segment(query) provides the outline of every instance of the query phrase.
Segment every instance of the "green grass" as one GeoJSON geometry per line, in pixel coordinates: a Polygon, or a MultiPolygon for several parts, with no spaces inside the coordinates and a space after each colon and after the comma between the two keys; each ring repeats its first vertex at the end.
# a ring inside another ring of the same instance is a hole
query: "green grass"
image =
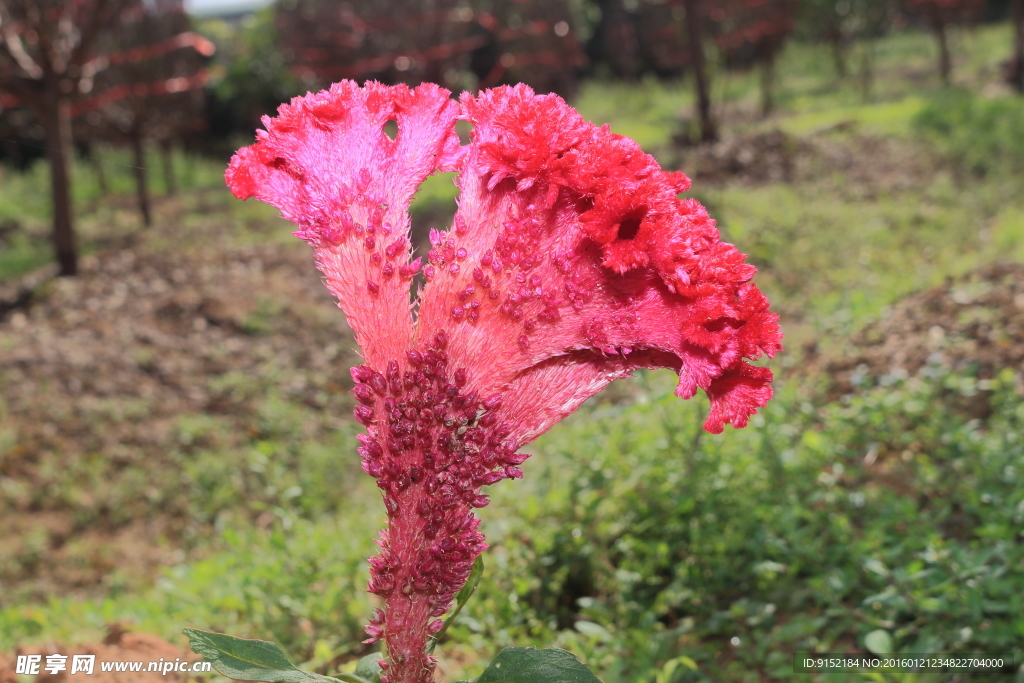
{"type": "Polygon", "coordinates": [[[1024,574],[1019,536],[1024,488],[1022,472],[1024,409],[1009,371],[991,388],[997,413],[985,429],[956,410],[957,399],[979,390],[969,378],[938,374],[929,379],[879,387],[851,401],[815,407],[791,383],[749,428],[712,438],[698,432],[704,406],[677,401],[659,377],[648,377],[637,406],[600,408],[553,431],[538,443],[523,486],[500,488],[494,504],[516,511],[487,523],[496,566],[470,610],[463,634],[472,649],[523,641],[556,642],[579,653],[611,681],[651,681],[660,664],[681,654],[693,658],[700,668],[678,680],[759,680],[758,674],[787,680],[793,651],[838,651],[858,644],[874,628],[890,631],[900,652],[1011,651],[1020,647],[1024,626],[1018,605],[1024,574]],[[875,448],[878,465],[865,467],[864,456],[875,448]],[[580,618],[604,630],[574,623],[580,618]]]}
{"type": "Polygon", "coordinates": [[[272,639],[305,658],[326,647],[338,655],[357,649],[364,618],[372,608],[365,590],[366,559],[373,550],[372,535],[354,532],[350,524],[368,521],[379,515],[367,510],[368,490],[347,500],[345,517],[314,522],[299,518],[272,531],[226,529],[219,540],[220,551],[201,560],[168,568],[153,588],[140,592],[119,590],[116,584],[107,597],[94,600],[76,600],[55,596],[45,604],[27,604],[0,610],[0,647],[5,649],[43,637],[67,642],[102,639],[108,624],[115,621],[176,641],[181,641],[180,629],[189,626],[227,632],[243,637],[272,639]]]}
{"type": "MultiPolygon", "coordinates": [[[[1024,513],[1024,410],[1010,372],[986,386],[996,411],[985,428],[958,411],[958,400],[978,392],[978,382],[946,374],[879,387],[853,400],[818,406],[808,403],[801,388],[791,383],[750,427],[713,438],[699,432],[706,405],[675,399],[667,373],[644,373],[635,406],[590,405],[533,445],[525,481],[499,484],[483,517],[491,546],[484,582],[443,649],[474,674],[500,646],[557,644],[578,653],[609,681],[650,681],[665,661],[684,654],[700,667],[678,680],[745,680],[759,672],[785,680],[793,651],[835,651],[859,644],[870,630],[885,629],[904,652],[1020,652],[1024,552],[1017,540],[1024,513]],[[865,453],[874,450],[879,464],[865,468],[865,453]]],[[[86,602],[57,598],[44,605],[21,605],[0,611],[0,648],[35,639],[97,637],[109,621],[126,621],[171,639],[186,624],[278,641],[298,658],[323,662],[356,655],[361,622],[371,607],[363,588],[373,529],[382,515],[369,480],[343,484],[348,494],[334,516],[308,515],[283,503],[272,530],[226,528],[214,554],[169,568],[153,588],[86,602]]],[[[330,477],[333,461],[306,462],[307,477],[330,477]]],[[[209,475],[228,484],[235,475],[226,470],[209,475]]]]}
{"type": "MultiPolygon", "coordinates": [[[[136,190],[132,159],[126,150],[99,146],[93,152],[95,162],[77,157],[73,162],[71,183],[76,230],[83,254],[92,253],[104,240],[139,232],[142,227],[134,199],[136,190]],[[108,194],[103,194],[95,163],[100,163],[108,194]]],[[[0,223],[13,222],[19,226],[9,243],[0,249],[0,282],[13,280],[36,268],[54,261],[49,239],[52,221],[48,165],[40,159],[28,171],[19,173],[0,165],[0,223]]],[[[223,188],[223,174],[226,164],[175,150],[172,156],[177,190],[184,201],[193,201],[191,195],[206,190],[223,188]]],[[[162,163],[155,150],[148,150],[146,164],[151,201],[157,210],[165,200],[167,188],[162,172],[162,163]]]]}
{"type": "MultiPolygon", "coordinates": [[[[869,47],[857,46],[850,56],[850,74],[844,82],[837,77],[828,46],[789,41],[779,60],[776,90],[777,114],[762,122],[754,112],[758,110],[759,76],[755,71],[731,72],[710,69],[715,115],[737,131],[777,127],[795,134],[804,134],[843,122],[856,121],[869,131],[887,135],[907,135],[926,95],[941,88],[935,70],[935,44],[931,36],[915,30],[895,33],[873,41],[869,47]],[[870,51],[873,77],[869,97],[865,99],[858,72],[864,50],[870,51]]],[[[609,123],[613,131],[631,137],[650,151],[668,144],[680,126],[680,120],[692,117],[694,101],[690,79],[672,83],[649,81],[638,88],[636,84],[597,81],[584,83],[573,103],[585,118],[598,124],[609,123]]],[[[954,83],[997,83],[1002,63],[1010,53],[1012,36],[1006,24],[953,31],[954,83]]]]}
{"type": "Polygon", "coordinates": [[[865,104],[853,104],[821,110],[813,110],[785,117],[778,122],[781,130],[793,135],[804,135],[824,130],[841,125],[857,124],[861,131],[882,135],[902,136],[911,133],[914,118],[918,115],[926,103],[918,96],[911,95],[899,100],[865,104]]]}
{"type": "Polygon", "coordinates": [[[729,187],[709,189],[697,194],[711,206],[727,240],[738,244],[761,270],[758,280],[776,306],[787,312],[789,321],[814,323],[819,333],[847,335],[875,317],[886,306],[911,293],[939,283],[946,276],[960,274],[996,258],[1006,258],[1020,253],[1021,234],[1020,211],[1024,206],[1010,177],[983,185],[959,182],[941,173],[924,188],[866,199],[833,191],[780,184],[757,187],[729,187]]]}
{"type": "Polygon", "coordinates": [[[953,88],[935,94],[930,101],[915,114],[913,121],[915,128],[931,138],[936,146],[956,161],[963,170],[974,175],[985,175],[1000,171],[1012,174],[1024,171],[1024,103],[1018,98],[981,98],[964,88],[953,88]]]}

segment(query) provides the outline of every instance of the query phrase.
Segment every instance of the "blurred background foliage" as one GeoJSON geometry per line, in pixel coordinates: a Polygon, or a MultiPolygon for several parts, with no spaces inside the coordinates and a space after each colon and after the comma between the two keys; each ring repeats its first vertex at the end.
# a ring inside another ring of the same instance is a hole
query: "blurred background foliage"
{"type": "MultiPolygon", "coordinates": [[[[498,485],[482,517],[491,547],[481,587],[439,649],[445,679],[473,676],[504,645],[558,645],[576,652],[607,681],[788,681],[794,652],[866,652],[868,633],[885,632],[895,652],[1012,653],[1024,663],[1024,269],[1024,102],[1015,88],[1020,2],[963,3],[958,14],[935,18],[927,2],[784,2],[756,32],[735,19],[756,3],[736,3],[729,23],[699,2],[462,3],[425,26],[433,44],[365,27],[383,19],[357,4],[318,22],[322,5],[302,0],[231,15],[191,17],[190,29],[217,48],[202,60],[201,125],[182,127],[169,146],[149,138],[140,164],[125,141],[77,127],[71,202],[82,253],[82,275],[52,280],[51,203],[44,134],[25,106],[0,105],[0,462],[0,653],[31,643],[100,639],[113,621],[178,642],[186,625],[275,640],[307,666],[326,673],[353,668],[372,601],[364,589],[374,534],[384,516],[377,491],[357,467],[347,368],[355,359],[349,334],[289,227],[265,205],[235,202],[221,184],[225,160],[283,100],[325,84],[332,68],[400,83],[431,76],[455,90],[524,79],[565,94],[585,117],[636,139],[666,166],[685,170],[726,237],[749,255],[787,333],[786,350],[774,363],[779,396],[745,429],[713,437],[700,431],[706,404],[673,398],[670,373],[648,372],[614,386],[528,448],[525,481],[498,485]],[[703,142],[686,8],[697,8],[717,141],[703,142]],[[153,201],[153,228],[138,227],[138,166],[153,201]],[[938,20],[952,67],[944,84],[938,20]],[[334,41],[338,55],[301,55],[334,41]]],[[[448,224],[456,197],[451,178],[438,175],[425,183],[412,209],[417,236],[448,224]]],[[[428,14],[428,7],[404,2],[402,12],[428,14]]],[[[1007,680],[1008,671],[970,680],[1007,680]]]]}

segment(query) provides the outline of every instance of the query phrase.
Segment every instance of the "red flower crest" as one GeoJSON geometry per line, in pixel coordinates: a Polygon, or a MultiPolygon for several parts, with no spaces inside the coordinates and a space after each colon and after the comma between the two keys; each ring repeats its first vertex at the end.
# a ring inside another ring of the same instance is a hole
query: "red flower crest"
{"type": "Polygon", "coordinates": [[[386,600],[367,630],[372,639],[387,638],[390,659],[385,677],[393,683],[431,680],[432,660],[424,654],[425,643],[485,545],[472,509],[488,504],[480,486],[522,476],[520,449],[609,383],[639,368],[668,367],[680,374],[677,395],[687,399],[703,388],[712,402],[705,429],[719,434],[727,423],[741,428],[771,397],[771,370],[745,362],[781,349],[777,317],[751,279],[755,270],[732,245],[721,242],[713,221],[698,201],[677,197],[691,186],[685,174],[665,172],[631,140],[589,123],[556,95],[536,95],[527,86],[501,87],[454,101],[448,92],[430,83],[413,88],[344,82],[283,105],[252,146],[237,152],[226,178],[237,198],[256,197],[279,208],[314,250],[316,262],[354,330],[366,364],[354,369],[357,419],[367,427],[360,450],[364,468],[382,488],[390,520],[373,563],[370,590],[386,600]],[[411,282],[421,263],[411,258],[409,205],[418,186],[431,172],[458,171],[459,206],[450,231],[432,233],[424,286],[411,307],[411,282]],[[473,124],[472,143],[462,146],[454,129],[458,118],[473,124]],[[393,141],[382,129],[392,119],[398,126],[393,141]]]}

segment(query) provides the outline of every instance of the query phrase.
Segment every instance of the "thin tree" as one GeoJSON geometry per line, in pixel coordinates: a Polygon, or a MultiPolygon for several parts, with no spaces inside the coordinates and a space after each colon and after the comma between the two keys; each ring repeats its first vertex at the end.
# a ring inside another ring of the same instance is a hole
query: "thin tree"
{"type": "Polygon", "coordinates": [[[949,27],[973,19],[984,5],[984,0],[909,0],[911,8],[922,15],[936,40],[938,52],[938,72],[943,85],[950,85],[952,80],[952,56],[949,44],[949,27]]]}
{"type": "MultiPolygon", "coordinates": [[[[136,0],[123,8],[117,19],[117,32],[109,38],[108,50],[86,65],[86,71],[96,73],[88,95],[73,105],[72,112],[76,119],[76,132],[81,136],[128,144],[132,152],[138,206],[145,226],[152,223],[145,150],[146,140],[158,140],[165,148],[182,132],[196,127],[202,111],[201,89],[208,79],[203,58],[213,55],[214,45],[192,31],[182,0],[136,0]]],[[[169,189],[173,186],[173,174],[167,167],[168,152],[164,152],[165,180],[169,189]]]]}
{"type": "Polygon", "coordinates": [[[434,81],[455,88],[464,87],[464,76],[473,71],[481,88],[511,82],[525,82],[541,92],[554,91],[569,95],[575,83],[575,71],[583,64],[583,50],[576,38],[570,4],[564,0],[501,0],[467,3],[460,0],[438,0],[430,4],[395,0],[380,0],[373,3],[339,4],[331,0],[289,0],[278,4],[276,23],[283,52],[288,55],[296,76],[321,86],[345,78],[361,80],[373,79],[388,83],[434,81]]]}
{"type": "Polygon", "coordinates": [[[796,23],[798,4],[796,0],[721,0],[713,5],[712,15],[717,24],[716,43],[729,66],[758,65],[761,72],[761,114],[766,117],[774,110],[775,74],[775,62],[796,23]]]}
{"type": "Polygon", "coordinates": [[[308,83],[323,86],[342,79],[373,79],[388,83],[431,81],[455,86],[458,82],[458,72],[467,68],[471,52],[487,44],[486,32],[475,20],[475,12],[457,0],[440,0],[430,5],[402,0],[379,0],[375,2],[339,3],[329,0],[289,0],[279,4],[275,20],[282,50],[296,74],[308,83]]]}
{"type": "Polygon", "coordinates": [[[479,79],[478,88],[486,88],[504,84],[526,83],[539,93],[556,92],[567,98],[575,93],[577,71],[586,62],[583,47],[576,37],[575,22],[568,2],[547,0],[490,0],[490,2],[476,2],[474,14],[479,25],[487,27],[488,45],[474,54],[473,69],[479,79]]]}
{"type": "Polygon", "coordinates": [[[703,15],[701,0],[683,0],[687,37],[687,45],[690,67],[693,73],[701,140],[703,142],[712,142],[718,139],[718,129],[711,108],[710,89],[703,43],[705,32],[706,19],[703,15]]]}
{"type": "Polygon", "coordinates": [[[1007,81],[1024,95],[1024,0],[1013,0],[1011,8],[1011,24],[1014,34],[1014,51],[1007,68],[1007,81]]]}
{"type": "Polygon", "coordinates": [[[838,80],[844,80],[848,74],[848,54],[852,42],[851,19],[853,3],[848,0],[805,0],[801,4],[800,21],[803,37],[824,42],[829,46],[838,80]]]}
{"type": "Polygon", "coordinates": [[[822,41],[830,46],[837,76],[841,81],[850,74],[849,58],[852,50],[859,43],[863,44],[862,61],[859,76],[866,100],[871,84],[871,41],[889,31],[899,7],[890,0],[801,0],[798,28],[801,37],[822,41]]]}
{"type": "Polygon", "coordinates": [[[53,211],[53,242],[60,275],[71,276],[78,272],[78,248],[72,217],[70,160],[72,145],[69,107],[87,78],[83,66],[92,59],[98,42],[111,27],[111,20],[125,4],[126,0],[0,0],[0,88],[18,97],[23,105],[33,110],[45,130],[47,154],[50,168],[53,211]]]}

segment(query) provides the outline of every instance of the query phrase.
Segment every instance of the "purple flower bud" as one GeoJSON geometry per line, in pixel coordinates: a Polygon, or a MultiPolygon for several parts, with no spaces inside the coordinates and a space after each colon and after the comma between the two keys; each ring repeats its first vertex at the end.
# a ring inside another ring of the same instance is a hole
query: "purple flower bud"
{"type": "Polygon", "coordinates": [[[356,420],[362,424],[368,426],[376,422],[373,409],[364,405],[360,405],[355,408],[354,413],[356,420]]]}

